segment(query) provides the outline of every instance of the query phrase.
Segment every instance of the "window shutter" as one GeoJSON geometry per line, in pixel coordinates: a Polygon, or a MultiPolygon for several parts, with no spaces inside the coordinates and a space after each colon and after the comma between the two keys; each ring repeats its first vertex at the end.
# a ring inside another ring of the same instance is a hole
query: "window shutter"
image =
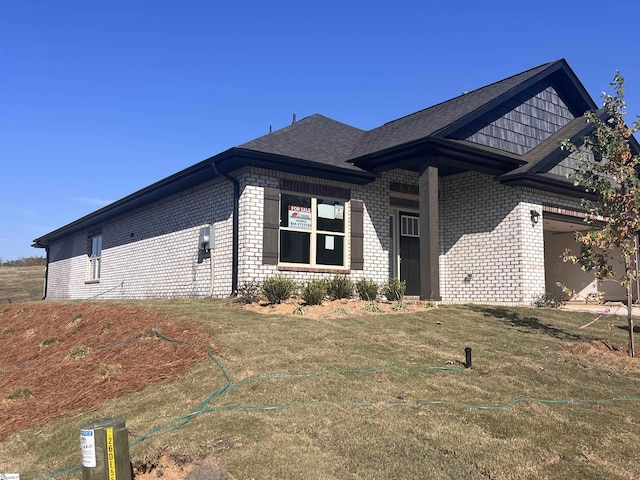
{"type": "Polygon", "coordinates": [[[280,221],[279,194],[279,189],[266,187],[264,189],[264,210],[263,233],[263,264],[270,265],[277,265],[279,257],[278,250],[279,225],[280,221]]]}
{"type": "Polygon", "coordinates": [[[363,246],[364,234],[364,230],[363,225],[364,209],[362,201],[350,200],[350,207],[351,229],[351,270],[364,270],[364,250],[363,246]]]}

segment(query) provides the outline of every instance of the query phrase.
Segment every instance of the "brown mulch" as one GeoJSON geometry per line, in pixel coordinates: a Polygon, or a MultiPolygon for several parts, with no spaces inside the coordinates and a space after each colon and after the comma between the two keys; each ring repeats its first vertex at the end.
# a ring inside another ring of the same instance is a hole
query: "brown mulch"
{"type": "Polygon", "coordinates": [[[437,307],[418,300],[409,300],[404,303],[404,309],[394,309],[397,303],[381,300],[374,302],[382,310],[379,312],[371,312],[366,310],[368,301],[350,299],[326,300],[320,305],[306,305],[302,298],[292,297],[279,304],[270,304],[265,301],[241,305],[245,309],[264,314],[274,314],[281,315],[302,316],[315,319],[328,319],[341,318],[352,315],[401,314],[424,311],[437,307]],[[304,313],[295,313],[296,307],[302,307],[304,313]]]}
{"type": "Polygon", "coordinates": [[[191,366],[208,358],[205,344],[211,337],[191,324],[174,321],[169,317],[155,310],[105,302],[88,302],[66,303],[43,302],[5,305],[0,306],[0,441],[21,430],[46,423],[51,420],[78,410],[90,411],[106,400],[140,390],[160,380],[180,376],[191,366]],[[86,351],[90,352],[84,357],[74,358],[70,353],[74,351],[86,351]],[[166,340],[153,333],[153,328],[169,338],[180,342],[166,340]]]}

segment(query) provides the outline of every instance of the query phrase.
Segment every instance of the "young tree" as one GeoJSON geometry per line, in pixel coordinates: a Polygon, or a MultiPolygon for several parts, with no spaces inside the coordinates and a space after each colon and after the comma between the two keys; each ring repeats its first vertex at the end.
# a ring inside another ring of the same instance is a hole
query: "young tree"
{"type": "Polygon", "coordinates": [[[615,263],[622,261],[624,265],[624,274],[620,281],[627,291],[627,317],[629,332],[629,355],[634,357],[634,347],[632,307],[632,285],[637,276],[636,255],[638,251],[638,234],[640,230],[640,181],[639,176],[640,156],[631,149],[632,135],[640,130],[640,119],[635,120],[630,128],[625,122],[626,106],[624,99],[624,78],[617,72],[609,86],[613,88],[614,95],[603,93],[603,109],[596,112],[590,111],[585,113],[586,120],[592,127],[592,132],[576,144],[566,141],[562,142],[562,146],[580,159],[579,165],[572,177],[575,185],[582,185],[587,193],[596,194],[593,200],[583,199],[582,203],[587,211],[587,222],[594,226],[590,230],[576,233],[576,239],[580,244],[580,253],[574,254],[569,251],[565,252],[565,260],[579,264],[586,271],[594,272],[597,278],[602,279],[613,276],[615,263]]]}

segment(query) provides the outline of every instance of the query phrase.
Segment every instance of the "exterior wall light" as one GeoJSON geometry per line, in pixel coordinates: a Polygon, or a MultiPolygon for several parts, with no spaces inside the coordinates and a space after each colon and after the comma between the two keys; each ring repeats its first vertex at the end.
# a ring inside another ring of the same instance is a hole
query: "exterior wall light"
{"type": "Polygon", "coordinates": [[[534,210],[530,210],[530,216],[532,224],[536,224],[539,222],[540,214],[538,211],[534,210]]]}

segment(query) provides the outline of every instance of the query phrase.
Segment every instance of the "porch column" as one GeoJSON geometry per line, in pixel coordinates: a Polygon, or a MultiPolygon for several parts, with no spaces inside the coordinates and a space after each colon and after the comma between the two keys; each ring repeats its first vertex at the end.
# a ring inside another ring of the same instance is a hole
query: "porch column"
{"type": "Polygon", "coordinates": [[[424,300],[441,300],[439,281],[439,225],[438,202],[438,167],[430,165],[421,166],[418,184],[419,188],[420,242],[420,297],[424,300]]]}

